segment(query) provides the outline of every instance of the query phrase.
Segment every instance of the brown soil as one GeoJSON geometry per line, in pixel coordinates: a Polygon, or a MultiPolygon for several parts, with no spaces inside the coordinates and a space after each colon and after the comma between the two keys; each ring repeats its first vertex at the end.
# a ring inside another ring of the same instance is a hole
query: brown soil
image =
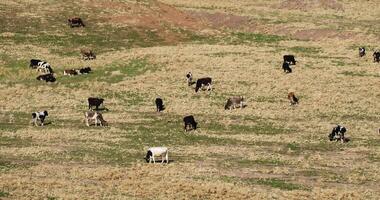
{"type": "Polygon", "coordinates": [[[326,9],[331,9],[336,10],[343,11],[343,5],[339,3],[335,0],[285,0],[277,6],[275,7],[282,9],[295,9],[305,11],[319,8],[326,9]]]}

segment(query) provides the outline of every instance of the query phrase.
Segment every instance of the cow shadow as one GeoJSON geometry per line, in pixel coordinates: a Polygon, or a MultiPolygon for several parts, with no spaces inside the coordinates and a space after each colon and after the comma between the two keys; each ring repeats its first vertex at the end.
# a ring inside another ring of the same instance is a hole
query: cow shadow
{"type": "Polygon", "coordinates": [[[193,81],[189,83],[188,82],[188,86],[191,86],[195,84],[197,82],[193,81]]]}
{"type": "Polygon", "coordinates": [[[105,107],[100,108],[96,109],[96,108],[92,110],[97,111],[107,111],[108,113],[109,109],[105,107]]]}
{"type": "MultiPolygon", "coordinates": [[[[146,162],[145,157],[143,158],[143,162],[145,162],[147,164],[162,164],[161,161],[162,163],[162,159],[155,159],[155,163],[151,162],[153,163],[146,162]]],[[[168,162],[164,161],[165,164],[170,164],[176,162],[175,160],[171,159],[170,158],[168,162]]]]}

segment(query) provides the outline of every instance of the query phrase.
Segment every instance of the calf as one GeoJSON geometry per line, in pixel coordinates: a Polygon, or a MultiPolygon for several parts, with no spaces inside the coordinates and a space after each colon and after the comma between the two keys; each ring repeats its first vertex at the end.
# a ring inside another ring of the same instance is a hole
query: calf
{"type": "Polygon", "coordinates": [[[41,75],[36,78],[38,80],[43,81],[43,80],[47,82],[55,82],[56,80],[56,79],[53,74],[43,74],[45,75],[41,75]]]}
{"type": "Polygon", "coordinates": [[[89,110],[92,110],[92,107],[94,106],[97,108],[94,110],[98,110],[99,107],[102,103],[103,105],[104,99],[100,98],[89,97],[88,100],[89,110]]]}
{"type": "Polygon", "coordinates": [[[68,24],[71,28],[76,27],[81,27],[79,26],[85,27],[85,25],[82,20],[81,18],[75,17],[73,18],[69,18],[68,20],[68,24]]]}
{"type": "Polygon", "coordinates": [[[63,74],[66,75],[71,76],[78,75],[78,72],[76,70],[72,69],[70,70],[64,70],[63,74]]]}
{"type": "Polygon", "coordinates": [[[90,121],[94,121],[94,125],[96,126],[100,125],[101,126],[108,126],[108,122],[104,120],[104,119],[101,113],[94,111],[88,111],[84,113],[86,114],[85,115],[86,125],[89,126],[90,126],[90,121]]]}
{"type": "Polygon", "coordinates": [[[206,85],[206,89],[209,91],[212,90],[212,79],[209,77],[205,77],[207,78],[202,78],[197,80],[195,90],[195,92],[198,92],[199,89],[205,87],[206,85]]]}
{"type": "Polygon", "coordinates": [[[96,59],[96,55],[95,54],[92,50],[88,49],[81,49],[80,51],[82,58],[82,59],[87,60],[89,60],[96,59]]]}
{"type": "Polygon", "coordinates": [[[186,132],[192,130],[196,130],[197,127],[197,123],[192,115],[184,117],[183,122],[184,120],[184,129],[186,132]]]}
{"type": "Polygon", "coordinates": [[[295,61],[294,55],[285,55],[283,56],[284,62],[288,62],[289,64],[296,65],[296,59],[295,61]]]}
{"type": "Polygon", "coordinates": [[[164,163],[165,160],[167,164],[168,162],[169,164],[168,152],[168,148],[164,147],[152,147],[148,149],[145,159],[147,163],[151,163],[153,161],[154,164],[155,162],[155,156],[161,156],[161,163],[164,163]]]}
{"type": "Polygon", "coordinates": [[[163,104],[163,100],[160,98],[156,98],[155,102],[156,106],[157,113],[158,112],[160,112],[164,110],[165,108],[163,104]]]}
{"type": "Polygon", "coordinates": [[[365,56],[366,52],[366,51],[365,47],[359,47],[359,57],[361,57],[365,56]]]}
{"type": "Polygon", "coordinates": [[[37,59],[32,59],[31,58],[29,67],[34,69],[38,67],[38,63],[43,62],[41,60],[37,59]]]}
{"type": "Polygon", "coordinates": [[[347,130],[344,126],[337,125],[337,126],[333,128],[331,133],[329,135],[329,137],[328,135],[330,141],[336,140],[336,141],[340,140],[342,143],[346,141],[345,135],[344,135],[347,130]]]}
{"type": "Polygon", "coordinates": [[[35,126],[38,126],[37,121],[40,121],[42,127],[43,125],[44,127],[44,121],[47,116],[48,116],[48,112],[46,111],[43,111],[39,112],[33,112],[32,115],[32,120],[35,126]]]}
{"type": "Polygon", "coordinates": [[[188,86],[191,86],[193,83],[192,79],[193,81],[193,77],[192,74],[193,73],[189,72],[186,74],[186,78],[187,80],[188,86]]]}
{"type": "Polygon", "coordinates": [[[91,68],[90,67],[87,67],[83,68],[74,70],[79,74],[89,74],[91,72],[91,68]]]}
{"type": "Polygon", "coordinates": [[[235,109],[237,107],[243,108],[245,103],[244,101],[244,97],[242,96],[232,96],[234,97],[230,97],[227,101],[225,106],[225,110],[230,109],[228,110],[235,109]]]}
{"type": "Polygon", "coordinates": [[[285,73],[291,73],[292,71],[291,67],[290,69],[290,64],[287,62],[283,62],[282,69],[283,69],[285,73]]]}
{"type": "Polygon", "coordinates": [[[298,98],[295,96],[294,92],[290,92],[289,94],[288,92],[288,97],[290,104],[290,105],[294,105],[298,104],[298,98]]]}
{"type": "Polygon", "coordinates": [[[380,60],[380,51],[375,51],[373,54],[374,62],[378,62],[379,64],[380,60]]]}
{"type": "Polygon", "coordinates": [[[40,62],[39,62],[37,67],[37,71],[40,71],[46,73],[53,73],[53,71],[50,64],[46,62],[42,61],[40,62]]]}

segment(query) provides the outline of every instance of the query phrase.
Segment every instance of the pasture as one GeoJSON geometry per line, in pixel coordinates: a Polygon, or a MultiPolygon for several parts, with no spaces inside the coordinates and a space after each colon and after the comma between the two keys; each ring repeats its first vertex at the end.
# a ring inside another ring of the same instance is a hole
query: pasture
{"type": "Polygon", "coordinates": [[[243,0],[239,1],[217,0],[95,0],[62,1],[39,0],[1,0],[0,8],[0,199],[380,199],[380,193],[380,102],[380,63],[373,63],[372,54],[375,49],[380,49],[380,8],[375,1],[332,0],[311,1],[293,0],[243,0]],[[105,110],[101,111],[109,127],[85,126],[84,115],[88,108],[87,97],[103,97],[105,110]],[[38,71],[29,68],[29,61],[34,58],[45,60],[51,64],[57,80],[54,84],[37,81],[38,71]],[[147,164],[144,159],[147,149],[154,146],[165,146],[169,148],[169,164],[147,164]],[[185,76],[190,70],[194,78],[213,77],[213,90],[195,92],[193,86],[188,87],[185,76]],[[330,142],[327,137],[336,123],[347,127],[348,143],[330,142]],[[232,96],[244,96],[247,105],[244,109],[224,110],[225,101],[232,96]],[[49,110],[44,127],[36,127],[31,124],[31,112],[49,110]],[[294,54],[298,63],[292,67],[293,73],[285,74],[282,69],[282,55],[294,54]],[[184,132],[182,118],[193,114],[199,126],[196,131],[184,132]],[[63,76],[63,70],[91,66],[92,71],[89,75],[63,76]],[[81,60],[80,48],[91,48],[96,54],[95,60],[81,60]],[[81,17],[87,26],[71,28],[66,24],[69,17],[81,17]],[[154,101],[160,95],[167,109],[157,114],[154,101]],[[293,91],[298,96],[299,104],[291,107],[286,95],[293,91]],[[366,46],[367,55],[359,59],[358,46],[366,46]]]}

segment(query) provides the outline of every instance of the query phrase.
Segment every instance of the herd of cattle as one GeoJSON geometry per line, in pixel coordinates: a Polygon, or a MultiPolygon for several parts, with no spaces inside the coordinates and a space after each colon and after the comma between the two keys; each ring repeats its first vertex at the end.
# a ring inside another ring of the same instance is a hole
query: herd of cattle
{"type": "MultiPolygon", "coordinates": [[[[104,103],[104,99],[95,97],[90,97],[88,100],[88,111],[85,112],[85,121],[87,126],[108,126],[108,123],[104,119],[101,112],[99,112],[99,107],[104,103]]],[[[47,82],[55,82],[56,80],[52,67],[49,63],[38,59],[32,59],[30,62],[30,68],[37,69],[38,72],[42,72],[45,73],[37,77],[37,80],[43,80],[47,82]]],[[[195,84],[195,92],[202,90],[212,91],[212,78],[208,77],[200,78],[195,82],[193,80],[193,76],[191,72],[187,72],[186,77],[188,86],[195,84]]],[[[169,163],[168,154],[168,148],[164,147],[152,147],[148,149],[145,159],[148,162],[155,162],[155,156],[162,156],[161,161],[169,163]]],[[[347,130],[344,126],[338,125],[332,128],[332,130],[328,137],[330,141],[337,141],[346,142],[350,140],[344,136],[347,130]]],[[[244,108],[246,105],[244,96],[233,96],[228,98],[224,108],[225,110],[229,110],[237,108],[244,108]]],[[[282,67],[285,73],[291,73],[292,71],[291,65],[296,65],[296,61],[294,55],[284,55],[282,67]]],[[[183,118],[184,125],[184,129],[186,132],[197,129],[198,124],[195,120],[194,116],[190,115],[183,118]]],[[[36,112],[32,113],[32,121],[35,126],[38,126],[38,120],[43,127],[45,119],[48,115],[48,111],[43,111],[41,112],[36,112]]],[[[70,69],[64,70],[63,75],[72,76],[82,74],[87,74],[91,72],[90,66],[78,69],[70,69]]],[[[92,50],[86,49],[81,49],[82,59],[87,60],[96,59],[96,56],[92,50]]],[[[72,18],[67,20],[70,27],[85,27],[85,26],[81,18],[72,18]]],[[[158,97],[155,99],[156,111],[161,113],[165,108],[162,98],[158,97]]],[[[297,105],[299,102],[293,91],[287,94],[291,106],[297,105]]],[[[374,62],[380,62],[380,51],[375,51],[373,54],[374,62]]],[[[366,49],[363,47],[359,47],[359,57],[362,57],[366,55],[366,49]]]]}

